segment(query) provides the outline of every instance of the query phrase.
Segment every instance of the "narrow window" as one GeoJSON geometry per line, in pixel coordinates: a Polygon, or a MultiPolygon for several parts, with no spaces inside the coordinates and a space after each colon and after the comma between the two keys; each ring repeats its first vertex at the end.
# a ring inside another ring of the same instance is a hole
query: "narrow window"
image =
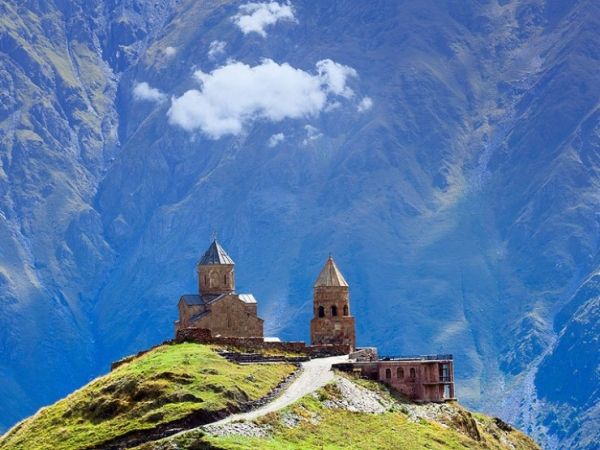
{"type": "Polygon", "coordinates": [[[443,398],[447,399],[451,398],[450,390],[450,386],[446,384],[443,389],[443,398]]]}
{"type": "Polygon", "coordinates": [[[343,314],[344,316],[348,316],[349,315],[348,306],[346,305],[344,305],[343,310],[343,314]]]}
{"type": "Polygon", "coordinates": [[[318,317],[322,317],[321,318],[325,316],[325,310],[323,306],[319,306],[318,311],[318,317]]]}
{"type": "Polygon", "coordinates": [[[387,368],[385,372],[385,378],[387,379],[391,379],[391,369],[387,368]]]}
{"type": "Polygon", "coordinates": [[[206,275],[205,274],[204,279],[205,285],[208,286],[208,276],[206,275]]]}
{"type": "Polygon", "coordinates": [[[335,305],[331,307],[331,315],[333,316],[337,316],[337,308],[335,305]]]}
{"type": "Polygon", "coordinates": [[[449,369],[449,365],[447,364],[441,364],[439,367],[439,377],[440,381],[446,381],[444,382],[450,381],[449,369]]]}
{"type": "Polygon", "coordinates": [[[404,379],[404,372],[403,368],[399,368],[401,367],[397,368],[397,378],[400,379],[404,379]]]}
{"type": "Polygon", "coordinates": [[[414,368],[410,368],[410,377],[413,381],[416,377],[416,370],[414,368]]]}
{"type": "Polygon", "coordinates": [[[225,274],[224,277],[224,283],[226,286],[227,282],[227,274],[225,274]]]}

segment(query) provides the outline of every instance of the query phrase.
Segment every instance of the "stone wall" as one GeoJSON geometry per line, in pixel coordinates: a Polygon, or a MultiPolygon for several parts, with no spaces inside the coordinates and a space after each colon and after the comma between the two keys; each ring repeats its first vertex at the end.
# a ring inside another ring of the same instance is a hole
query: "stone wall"
{"type": "Polygon", "coordinates": [[[210,329],[213,335],[218,335],[237,338],[263,338],[263,320],[256,316],[254,305],[248,307],[248,305],[239,299],[238,295],[234,294],[230,294],[210,304],[209,313],[194,321],[190,325],[199,328],[205,328],[210,329]]]}
{"type": "Polygon", "coordinates": [[[261,338],[243,338],[221,337],[213,337],[209,329],[197,328],[186,328],[177,330],[175,342],[194,342],[204,344],[210,344],[223,345],[254,350],[274,350],[284,352],[305,354],[314,357],[321,357],[343,355],[348,354],[354,349],[349,345],[330,345],[308,346],[303,342],[266,342],[261,338]]]}
{"type": "Polygon", "coordinates": [[[311,356],[316,358],[321,357],[346,355],[353,351],[353,346],[348,344],[331,344],[329,345],[315,345],[307,346],[308,351],[311,356]]]}
{"type": "Polygon", "coordinates": [[[313,311],[314,316],[310,323],[311,345],[348,345],[351,347],[355,347],[355,319],[350,315],[349,304],[349,292],[347,286],[320,286],[315,288],[314,292],[313,311]]]}
{"type": "Polygon", "coordinates": [[[177,342],[193,342],[207,344],[225,345],[234,347],[258,350],[275,350],[285,352],[307,354],[309,353],[307,346],[304,342],[266,342],[261,338],[214,337],[213,338],[210,329],[194,328],[178,329],[175,340],[177,342]]]}
{"type": "Polygon", "coordinates": [[[367,347],[363,348],[359,348],[354,351],[350,353],[349,358],[359,361],[374,361],[378,359],[378,353],[376,347],[367,347]]]}

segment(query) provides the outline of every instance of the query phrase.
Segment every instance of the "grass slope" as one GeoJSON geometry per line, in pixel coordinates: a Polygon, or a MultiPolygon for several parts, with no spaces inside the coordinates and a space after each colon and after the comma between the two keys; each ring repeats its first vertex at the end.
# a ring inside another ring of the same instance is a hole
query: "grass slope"
{"type": "Polygon", "coordinates": [[[341,395],[334,385],[329,385],[318,391],[316,395],[308,396],[289,408],[256,420],[255,424],[268,430],[266,435],[261,437],[251,437],[234,434],[222,437],[212,436],[197,431],[173,438],[140,446],[135,450],[171,450],[176,449],[199,450],[204,449],[239,450],[251,448],[269,450],[294,449],[349,449],[362,450],[366,449],[441,450],[455,449],[518,450],[539,450],[539,446],[519,431],[508,428],[502,430],[492,418],[479,414],[472,414],[457,404],[448,405],[450,413],[435,420],[411,419],[408,408],[422,408],[392,397],[383,386],[371,382],[353,380],[364,387],[377,392],[391,403],[390,409],[382,414],[361,413],[332,407],[327,404],[341,395]]]}
{"type": "Polygon", "coordinates": [[[0,439],[0,450],[72,450],[86,448],[131,431],[148,429],[160,424],[179,419],[195,411],[218,411],[245,401],[258,399],[269,393],[281,380],[294,371],[294,366],[285,364],[261,365],[236,365],[220,357],[211,347],[194,344],[180,344],[159,347],[91,383],[50,407],[41,409],[36,415],[20,423],[0,439]]]}

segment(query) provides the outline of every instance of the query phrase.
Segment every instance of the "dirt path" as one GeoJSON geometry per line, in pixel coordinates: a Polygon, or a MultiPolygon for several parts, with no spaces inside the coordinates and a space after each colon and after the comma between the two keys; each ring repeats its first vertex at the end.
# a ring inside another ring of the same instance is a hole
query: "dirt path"
{"type": "MultiPolygon", "coordinates": [[[[272,412],[282,409],[298,400],[302,397],[315,391],[334,379],[334,374],[330,367],[334,364],[348,360],[348,355],[315,359],[301,363],[301,372],[281,394],[270,402],[254,410],[244,413],[237,413],[216,421],[208,414],[202,411],[197,414],[175,422],[161,425],[152,430],[136,431],[91,448],[88,450],[120,450],[134,447],[147,442],[163,439],[172,439],[209,426],[217,426],[237,421],[252,420],[272,412]]],[[[219,412],[221,418],[223,412],[219,412]]]]}
{"type": "Polygon", "coordinates": [[[312,393],[326,384],[334,378],[334,374],[331,369],[331,365],[348,360],[348,355],[331,357],[315,359],[302,363],[302,372],[298,376],[285,391],[271,402],[255,410],[244,413],[234,414],[216,422],[211,423],[209,426],[220,425],[236,421],[248,420],[252,420],[278,410],[285,408],[306,395],[312,393]]]}

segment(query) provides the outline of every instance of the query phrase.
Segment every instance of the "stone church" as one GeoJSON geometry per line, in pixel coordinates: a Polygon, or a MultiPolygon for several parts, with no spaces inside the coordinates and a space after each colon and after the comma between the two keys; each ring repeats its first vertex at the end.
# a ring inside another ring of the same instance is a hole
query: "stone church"
{"type": "Polygon", "coordinates": [[[355,348],[355,320],[350,313],[349,296],[349,286],[333,259],[330,255],[313,286],[314,291],[313,310],[313,318],[310,325],[311,333],[311,346],[325,346],[329,345],[346,346],[351,350],[355,348]]]}
{"type": "Polygon", "coordinates": [[[360,374],[364,377],[380,381],[415,401],[428,402],[442,402],[455,399],[454,382],[454,363],[452,355],[433,355],[385,357],[379,358],[374,347],[356,349],[355,318],[351,315],[349,299],[349,286],[331,255],[326,261],[313,286],[313,317],[310,323],[311,346],[307,346],[304,342],[283,342],[263,337],[263,320],[257,316],[257,302],[252,294],[238,294],[235,290],[235,263],[215,239],[197,264],[198,282],[198,294],[182,295],[178,303],[179,319],[176,323],[176,340],[206,343],[228,343],[235,342],[251,349],[262,348],[306,354],[312,357],[331,355],[349,354],[350,360],[334,365],[336,369],[360,374]]]}
{"type": "Polygon", "coordinates": [[[253,338],[263,338],[263,320],[257,316],[257,302],[252,294],[238,294],[235,290],[235,264],[232,259],[215,239],[197,264],[198,284],[198,294],[190,294],[181,296],[178,304],[179,320],[175,322],[176,331],[188,328],[194,328],[210,330],[212,337],[253,338]]]}

